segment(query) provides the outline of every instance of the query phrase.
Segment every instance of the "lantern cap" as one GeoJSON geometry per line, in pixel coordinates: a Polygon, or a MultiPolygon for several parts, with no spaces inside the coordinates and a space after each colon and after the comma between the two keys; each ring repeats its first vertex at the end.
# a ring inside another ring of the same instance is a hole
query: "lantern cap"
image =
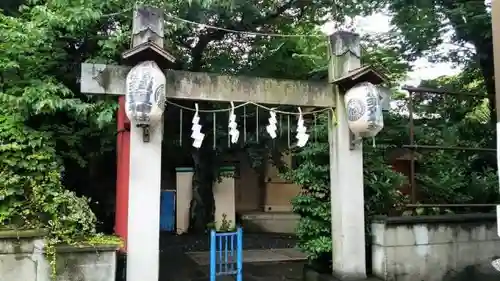
{"type": "Polygon", "coordinates": [[[351,70],[345,75],[336,79],[332,82],[344,88],[344,89],[348,89],[360,83],[365,82],[369,82],[375,85],[386,83],[388,79],[386,75],[379,71],[372,65],[367,65],[351,70]]]}
{"type": "Polygon", "coordinates": [[[159,67],[163,69],[165,68],[169,68],[172,64],[176,62],[176,58],[173,55],[166,51],[154,42],[149,41],[149,42],[142,43],[122,53],[122,58],[124,64],[133,66],[145,61],[151,60],[156,62],[159,67]]]}

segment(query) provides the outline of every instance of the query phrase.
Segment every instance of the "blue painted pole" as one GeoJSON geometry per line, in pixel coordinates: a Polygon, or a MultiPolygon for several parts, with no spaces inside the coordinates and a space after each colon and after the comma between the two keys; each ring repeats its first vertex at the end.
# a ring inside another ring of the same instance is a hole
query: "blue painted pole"
{"type": "Polygon", "coordinates": [[[242,228],[238,228],[237,231],[237,281],[242,281],[243,257],[243,241],[242,237],[243,235],[242,228]]]}
{"type": "Polygon", "coordinates": [[[219,234],[215,236],[219,238],[218,241],[219,242],[218,245],[219,245],[216,249],[219,253],[218,263],[219,263],[218,271],[219,275],[222,271],[223,273],[223,253],[222,242],[223,236],[219,234]]]}
{"type": "Polygon", "coordinates": [[[211,230],[210,235],[210,281],[216,281],[216,262],[217,264],[216,257],[216,234],[215,230],[211,230]]]}
{"type": "Polygon", "coordinates": [[[231,263],[230,270],[234,273],[236,269],[235,258],[235,244],[234,246],[235,239],[235,235],[231,235],[230,249],[231,253],[230,255],[231,259],[231,263]]]}
{"type": "Polygon", "coordinates": [[[229,236],[224,236],[224,243],[225,241],[224,250],[224,259],[225,257],[224,264],[224,272],[227,274],[229,271],[228,265],[229,267],[228,260],[228,244],[229,236]]]}

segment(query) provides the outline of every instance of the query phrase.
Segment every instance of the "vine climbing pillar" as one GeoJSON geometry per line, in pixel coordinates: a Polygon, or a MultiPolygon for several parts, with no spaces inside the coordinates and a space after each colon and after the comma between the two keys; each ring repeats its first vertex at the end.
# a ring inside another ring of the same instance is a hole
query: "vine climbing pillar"
{"type": "MultiPolygon", "coordinates": [[[[365,243],[365,231],[363,179],[363,165],[362,144],[357,144],[353,149],[351,134],[348,124],[344,101],[345,88],[335,84],[334,95],[335,95],[336,111],[334,118],[330,118],[329,129],[330,171],[332,242],[333,253],[332,260],[333,273],[338,276],[341,280],[360,279],[366,278],[365,243]]],[[[352,70],[360,68],[360,35],[348,32],[336,32],[330,36],[329,45],[329,82],[332,83],[349,74],[352,70]]]]}

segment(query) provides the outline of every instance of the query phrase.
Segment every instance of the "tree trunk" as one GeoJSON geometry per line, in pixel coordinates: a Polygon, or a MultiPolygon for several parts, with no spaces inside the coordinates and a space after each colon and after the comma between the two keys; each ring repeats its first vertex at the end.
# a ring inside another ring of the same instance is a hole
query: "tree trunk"
{"type": "Polygon", "coordinates": [[[217,173],[215,161],[215,152],[210,148],[205,148],[201,148],[192,152],[192,156],[194,164],[194,171],[192,183],[192,199],[190,205],[190,231],[195,232],[204,232],[206,229],[208,224],[214,222],[215,203],[213,193],[213,186],[216,179],[217,173]]]}

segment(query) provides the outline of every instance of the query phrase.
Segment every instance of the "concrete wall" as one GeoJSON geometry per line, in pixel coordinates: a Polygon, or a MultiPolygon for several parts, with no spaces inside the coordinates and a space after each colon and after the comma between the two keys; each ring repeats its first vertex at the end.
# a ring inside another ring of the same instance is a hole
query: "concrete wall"
{"type": "Polygon", "coordinates": [[[247,213],[243,214],[241,218],[245,231],[254,232],[264,232],[277,233],[296,234],[295,230],[300,217],[299,215],[292,213],[255,212],[253,213],[247,213]]]}
{"type": "MultiPolygon", "coordinates": [[[[269,212],[292,212],[292,208],[291,201],[294,197],[298,195],[300,191],[300,186],[289,182],[285,180],[279,175],[279,171],[271,163],[267,163],[266,174],[264,211],[269,212]]],[[[288,166],[290,166],[292,161],[291,155],[284,155],[283,158],[284,163],[288,166]]]]}
{"type": "MultiPolygon", "coordinates": [[[[234,178],[224,178],[223,182],[214,184],[214,195],[216,203],[215,219],[218,226],[223,212],[234,225],[236,221],[235,212],[241,213],[246,228],[252,231],[263,231],[285,233],[294,233],[299,216],[292,214],[292,206],[290,201],[300,192],[300,187],[284,180],[280,177],[275,167],[270,162],[267,166],[264,178],[265,182],[259,182],[259,176],[251,166],[246,156],[238,155],[234,161],[238,162],[238,169],[234,178]],[[274,213],[269,215],[263,214],[263,212],[274,213]]],[[[189,208],[192,195],[192,178],[193,172],[192,168],[176,168],[176,187],[177,191],[176,204],[176,226],[178,235],[187,232],[189,225],[189,208]]],[[[292,157],[288,156],[284,160],[289,166],[292,157]]]]}
{"type": "Polygon", "coordinates": [[[500,256],[500,240],[497,234],[495,214],[429,216],[419,217],[379,217],[374,219],[371,226],[373,243],[372,248],[372,270],[374,275],[388,281],[464,281],[477,280],[486,281],[500,280],[500,273],[494,270],[491,264],[491,260],[500,256]]]}
{"type": "MultiPolygon", "coordinates": [[[[45,242],[38,232],[22,232],[16,233],[10,231],[6,232],[0,232],[0,280],[5,281],[54,281],[51,277],[51,268],[45,254],[45,242]]],[[[57,264],[57,276],[56,281],[114,281],[116,268],[116,246],[108,247],[86,247],[82,248],[68,247],[58,247],[56,260],[57,264]]]]}
{"type": "Polygon", "coordinates": [[[246,212],[250,211],[263,210],[260,202],[262,194],[260,185],[259,180],[259,176],[255,170],[251,166],[250,162],[248,161],[248,157],[239,157],[238,162],[238,172],[235,179],[235,205],[237,212],[246,212]]]}
{"type": "MultiPolygon", "coordinates": [[[[245,213],[256,211],[275,212],[292,212],[292,206],[290,202],[300,191],[300,187],[281,178],[276,168],[270,163],[268,163],[266,169],[264,177],[264,182],[259,182],[259,176],[251,166],[245,156],[239,160],[239,175],[235,180],[236,204],[236,209],[238,212],[245,213]]],[[[284,161],[287,165],[291,165],[291,156],[284,156],[284,161]]]]}
{"type": "Polygon", "coordinates": [[[265,190],[265,197],[264,212],[292,212],[292,206],[291,201],[294,197],[298,195],[300,191],[300,187],[294,184],[283,182],[267,182],[265,190]]]}
{"type": "MultiPolygon", "coordinates": [[[[226,217],[226,221],[231,223],[232,227],[236,224],[235,193],[235,180],[233,176],[234,172],[234,167],[221,167],[223,173],[228,173],[226,177],[223,175],[220,182],[214,183],[213,190],[215,205],[215,222],[217,227],[220,227],[224,214],[226,217]]],[[[192,178],[194,173],[192,168],[177,168],[176,171],[176,195],[176,233],[179,234],[185,233],[189,230],[190,213],[190,206],[192,198],[192,178]]]]}
{"type": "Polygon", "coordinates": [[[222,171],[228,173],[227,177],[223,175],[220,181],[215,183],[213,187],[213,191],[215,206],[214,218],[217,229],[219,229],[222,225],[224,219],[228,223],[230,227],[234,227],[236,224],[235,194],[234,177],[234,167],[221,167],[222,171]]]}
{"type": "MultiPolygon", "coordinates": [[[[244,157],[238,157],[238,171],[234,180],[234,185],[235,207],[237,212],[246,213],[258,211],[275,212],[292,212],[292,207],[290,202],[300,191],[300,187],[286,181],[281,178],[273,165],[269,163],[267,166],[264,178],[265,182],[259,182],[259,176],[251,166],[246,156],[244,157]]],[[[188,224],[188,213],[191,196],[191,186],[192,168],[176,168],[177,203],[177,227],[179,233],[183,233],[188,224]]],[[[285,163],[290,164],[292,158],[288,156],[284,158],[285,163]]]]}
{"type": "MultiPolygon", "coordinates": [[[[236,210],[242,214],[241,219],[246,231],[255,232],[289,233],[294,234],[298,221],[300,217],[292,212],[291,200],[300,193],[300,186],[288,182],[280,177],[279,173],[276,168],[270,163],[267,164],[264,177],[264,182],[259,183],[259,178],[255,171],[244,161],[240,161],[240,177],[235,180],[235,187],[237,196],[236,203],[236,210]]],[[[284,156],[284,161],[287,165],[291,165],[291,156],[284,156]]]]}
{"type": "Polygon", "coordinates": [[[190,214],[190,207],[192,196],[192,181],[194,172],[192,168],[177,168],[176,171],[176,233],[179,234],[187,233],[189,228],[190,214]]]}

